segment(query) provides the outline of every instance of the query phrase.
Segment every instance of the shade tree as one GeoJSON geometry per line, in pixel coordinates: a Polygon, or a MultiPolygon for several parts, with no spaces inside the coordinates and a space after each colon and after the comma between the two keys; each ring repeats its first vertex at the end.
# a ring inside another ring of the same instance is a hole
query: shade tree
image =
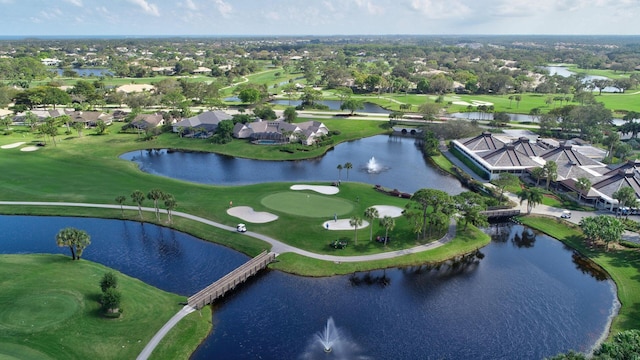
{"type": "Polygon", "coordinates": [[[59,247],[68,247],[71,253],[72,260],[80,260],[80,259],[85,248],[89,246],[91,242],[90,237],[86,231],[80,230],[72,227],[68,227],[61,230],[57,233],[56,238],[56,242],[59,247]]]}

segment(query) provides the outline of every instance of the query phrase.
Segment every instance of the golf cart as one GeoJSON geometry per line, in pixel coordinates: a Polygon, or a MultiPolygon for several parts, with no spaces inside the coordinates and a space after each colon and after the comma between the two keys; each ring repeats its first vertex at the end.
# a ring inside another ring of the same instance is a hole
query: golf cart
{"type": "Polygon", "coordinates": [[[245,232],[247,231],[246,226],[244,223],[240,223],[236,226],[236,230],[239,232],[245,232]]]}

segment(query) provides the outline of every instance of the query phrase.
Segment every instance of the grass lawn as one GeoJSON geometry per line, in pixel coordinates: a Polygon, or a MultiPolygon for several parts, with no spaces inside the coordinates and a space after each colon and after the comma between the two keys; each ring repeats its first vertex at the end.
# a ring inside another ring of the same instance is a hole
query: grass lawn
{"type": "MultiPolygon", "coordinates": [[[[0,282],[2,289],[0,296],[0,359],[134,359],[159,328],[182,307],[178,302],[185,301],[184,297],[162,291],[98,264],[84,260],[72,261],[69,257],[60,255],[0,255],[0,282]],[[106,271],[114,271],[118,279],[118,288],[122,294],[122,317],[115,319],[107,319],[100,314],[98,299],[100,292],[99,281],[106,271]]],[[[162,345],[166,353],[154,352],[153,359],[187,359],[201,340],[206,337],[211,328],[211,316],[202,316],[195,313],[189,315],[162,345]]]]}
{"type": "MultiPolygon", "coordinates": [[[[470,253],[479,249],[486,245],[490,242],[490,236],[470,225],[467,229],[458,228],[456,238],[452,241],[438,248],[425,252],[407,255],[392,259],[351,263],[349,262],[344,262],[337,264],[330,262],[320,260],[312,259],[292,253],[281,254],[278,258],[279,262],[274,263],[270,265],[271,268],[302,275],[309,276],[324,276],[331,275],[348,274],[359,271],[366,271],[383,268],[420,265],[428,263],[438,263],[462,254],[470,253]]],[[[361,232],[368,232],[364,230],[361,232]]]]}
{"type": "Polygon", "coordinates": [[[611,250],[606,252],[602,249],[592,249],[587,247],[583,241],[581,230],[576,226],[555,218],[527,216],[520,219],[523,224],[539,230],[565,243],[592,260],[606,271],[616,283],[618,298],[622,305],[618,315],[612,323],[610,335],[613,335],[621,331],[640,328],[640,280],[640,252],[636,249],[611,250]]]}
{"type": "MultiPolygon", "coordinates": [[[[59,136],[56,147],[51,143],[35,152],[22,152],[17,148],[0,150],[0,192],[2,200],[27,201],[60,201],[114,204],[117,196],[125,196],[127,205],[134,205],[129,195],[136,189],[146,193],[156,188],[175,196],[178,206],[174,209],[232,226],[238,223],[238,219],[225,213],[231,200],[236,206],[244,205],[253,207],[255,211],[268,211],[280,216],[276,222],[252,225],[250,229],[312,252],[346,255],[360,255],[407,248],[439,238],[443,233],[434,232],[431,239],[418,241],[406,218],[396,218],[396,227],[390,234],[394,240],[384,249],[379,243],[369,240],[369,231],[358,231],[357,247],[353,230],[327,232],[318,221],[266,207],[259,201],[266,195],[289,191],[290,183],[269,183],[235,187],[227,187],[196,184],[148,174],[139,171],[134,163],[118,159],[119,153],[146,148],[181,148],[216,151],[223,147],[199,140],[180,138],[174,134],[164,134],[157,139],[147,142],[140,141],[136,134],[117,134],[120,124],[114,124],[107,135],[59,136]],[[351,239],[349,248],[337,250],[327,245],[337,238],[351,239]]],[[[268,244],[258,240],[221,230],[189,220],[175,217],[171,225],[164,216],[158,223],[152,213],[145,213],[142,220],[175,228],[203,239],[219,243],[253,256],[268,248],[268,244]]],[[[367,184],[343,182],[339,193],[330,197],[350,207],[354,210],[320,210],[331,215],[339,211],[342,217],[363,216],[366,208],[375,205],[405,206],[408,200],[383,194],[367,184]]],[[[0,214],[36,214],[122,218],[119,210],[48,207],[12,207],[0,207],[0,214]]],[[[352,120],[331,120],[330,128],[339,129],[344,140],[380,132],[380,122],[352,120]]],[[[0,137],[0,145],[24,141],[40,141],[22,129],[16,128],[12,134],[0,137]]],[[[271,147],[261,147],[234,140],[231,144],[248,156],[257,150],[262,151],[271,147]]],[[[124,218],[140,221],[137,211],[124,211],[124,218]]],[[[384,235],[384,230],[374,221],[374,235],[384,235]]],[[[275,153],[264,153],[262,158],[276,158],[275,153]]],[[[145,200],[142,206],[153,206],[150,200],[145,200]]]]}
{"type": "Polygon", "coordinates": [[[333,197],[329,195],[323,195],[312,193],[308,191],[285,191],[266,195],[261,200],[261,204],[271,209],[288,214],[313,218],[321,218],[328,219],[335,214],[339,216],[352,212],[354,208],[354,204],[350,201],[343,199],[333,197]]]}

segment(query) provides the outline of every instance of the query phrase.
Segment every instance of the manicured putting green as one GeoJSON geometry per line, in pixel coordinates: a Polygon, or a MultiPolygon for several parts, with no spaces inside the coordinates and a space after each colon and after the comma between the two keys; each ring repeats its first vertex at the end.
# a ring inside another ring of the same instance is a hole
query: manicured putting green
{"type": "Polygon", "coordinates": [[[286,192],[280,192],[268,195],[261,199],[262,205],[279,212],[300,216],[318,218],[333,218],[334,214],[341,215],[347,214],[353,211],[354,207],[352,203],[343,199],[330,196],[321,195],[299,191],[288,191],[286,192]]]}
{"type": "Polygon", "coordinates": [[[21,296],[8,303],[0,309],[0,329],[3,328],[13,331],[23,331],[27,332],[40,331],[49,327],[53,326],[66,320],[72,316],[81,308],[82,304],[81,296],[72,292],[58,291],[47,291],[43,292],[35,292],[21,296]]]}

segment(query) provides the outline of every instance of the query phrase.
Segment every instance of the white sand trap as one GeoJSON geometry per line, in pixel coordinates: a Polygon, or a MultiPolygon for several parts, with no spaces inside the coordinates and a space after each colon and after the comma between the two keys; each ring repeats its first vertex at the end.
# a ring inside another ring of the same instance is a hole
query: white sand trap
{"type": "Polygon", "coordinates": [[[300,185],[293,185],[289,188],[292,190],[310,190],[315,191],[322,194],[329,195],[333,195],[338,193],[339,192],[339,188],[335,186],[326,186],[306,185],[302,184],[300,185]]]}
{"type": "MultiPolygon", "coordinates": [[[[337,221],[331,220],[326,221],[322,224],[323,228],[327,229],[328,230],[354,230],[354,227],[350,225],[350,219],[338,219],[337,221]]],[[[357,228],[360,229],[365,228],[369,226],[369,224],[367,221],[363,220],[362,224],[357,228]]]]}
{"type": "Polygon", "coordinates": [[[399,217],[402,216],[402,211],[405,209],[398,207],[394,206],[382,205],[376,205],[371,207],[375,207],[379,214],[379,218],[383,218],[385,216],[389,216],[393,218],[399,217]]]}
{"type": "Polygon", "coordinates": [[[9,149],[18,147],[26,143],[24,142],[18,142],[14,143],[1,146],[0,148],[5,149],[9,149]]]}
{"type": "Polygon", "coordinates": [[[27,146],[22,148],[21,147],[20,151],[29,152],[35,151],[40,149],[36,146],[27,146]]]}
{"type": "Polygon", "coordinates": [[[233,207],[227,210],[227,213],[232,216],[237,217],[247,222],[252,223],[265,223],[277,220],[279,216],[266,212],[257,212],[253,210],[253,208],[246,206],[236,206],[238,207],[233,207]]]}
{"type": "Polygon", "coordinates": [[[468,106],[472,105],[471,104],[465,101],[453,101],[452,103],[456,105],[468,106]]]}
{"type": "Polygon", "coordinates": [[[123,85],[118,87],[117,90],[119,92],[130,93],[147,91],[151,91],[155,89],[155,86],[147,84],[126,84],[128,85],[123,85]]]}

